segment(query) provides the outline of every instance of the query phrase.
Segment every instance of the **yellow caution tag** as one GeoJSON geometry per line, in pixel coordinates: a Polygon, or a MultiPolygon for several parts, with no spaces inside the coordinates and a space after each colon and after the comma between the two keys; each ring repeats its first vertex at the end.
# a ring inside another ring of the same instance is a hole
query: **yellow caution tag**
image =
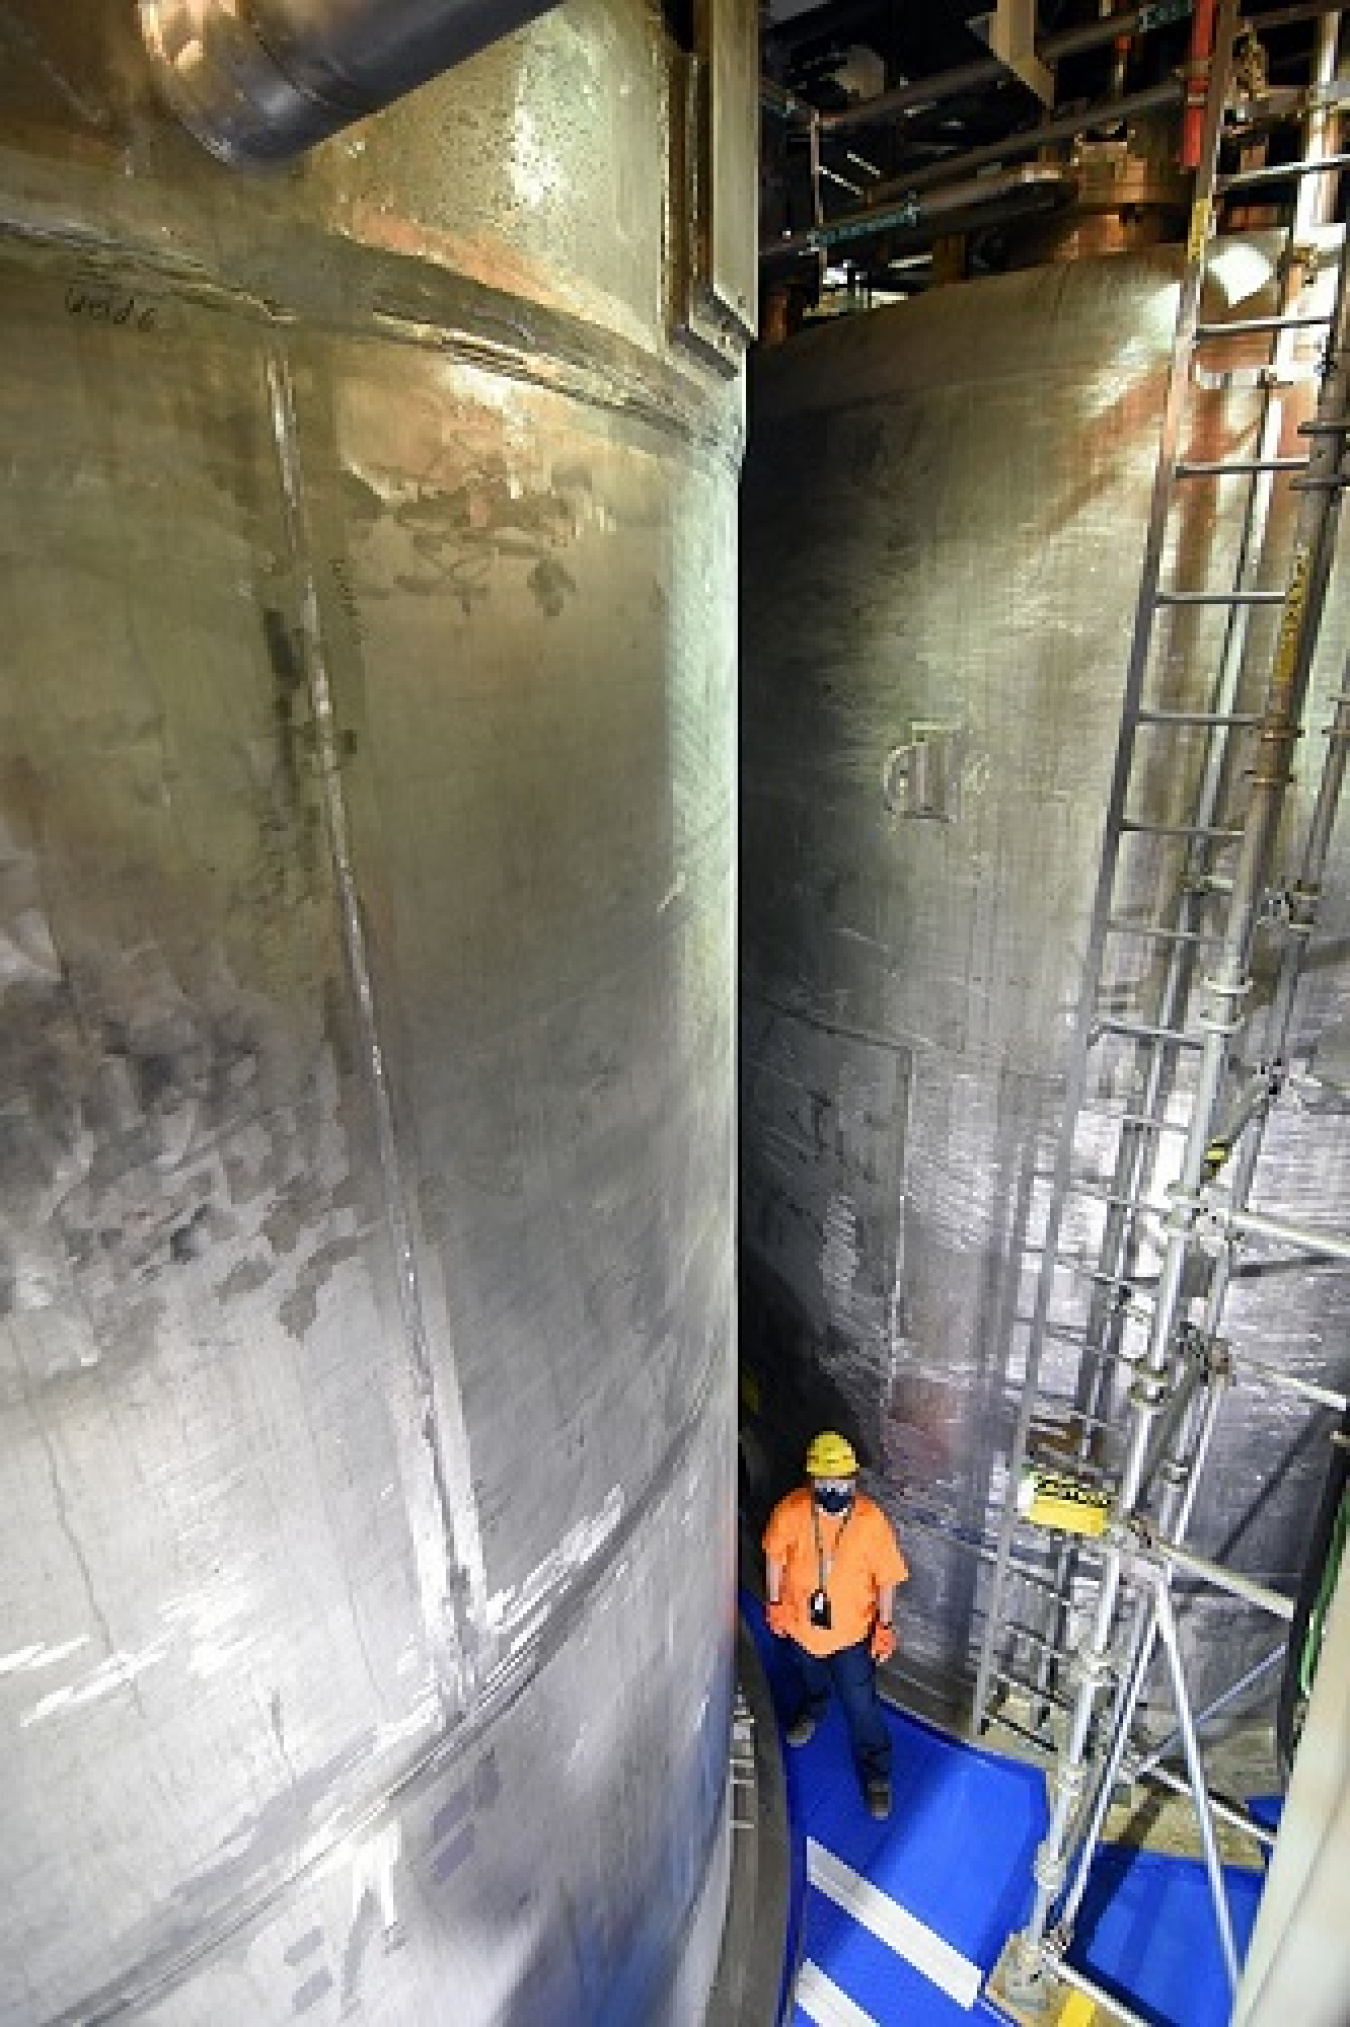
{"type": "Polygon", "coordinates": [[[1114,1495],[1061,1474],[1030,1468],[1023,1475],[1018,1490],[1018,1512],[1034,1525],[1088,1536],[1100,1536],[1107,1527],[1114,1504],[1114,1495]]]}
{"type": "Polygon", "coordinates": [[[1307,543],[1300,545],[1296,553],[1282,611],[1273,671],[1273,688],[1286,689],[1292,680],[1297,660],[1307,599],[1311,556],[1307,543]]]}
{"type": "Polygon", "coordinates": [[[1194,262],[1202,257],[1209,234],[1211,211],[1210,199],[1197,199],[1192,208],[1187,246],[1188,259],[1194,262]]]}

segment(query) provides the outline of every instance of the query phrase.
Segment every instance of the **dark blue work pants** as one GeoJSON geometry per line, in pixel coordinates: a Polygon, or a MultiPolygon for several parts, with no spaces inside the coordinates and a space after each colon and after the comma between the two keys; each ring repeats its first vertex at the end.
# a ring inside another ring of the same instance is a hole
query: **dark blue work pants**
{"type": "Polygon", "coordinates": [[[805,1713],[819,1720],[826,1708],[831,1686],[837,1691],[847,1721],[854,1759],[861,1781],[889,1780],[891,1767],[891,1738],[875,1689],[875,1669],[867,1639],[821,1658],[811,1655],[789,1637],[784,1644],[801,1697],[791,1715],[792,1720],[805,1713]]]}

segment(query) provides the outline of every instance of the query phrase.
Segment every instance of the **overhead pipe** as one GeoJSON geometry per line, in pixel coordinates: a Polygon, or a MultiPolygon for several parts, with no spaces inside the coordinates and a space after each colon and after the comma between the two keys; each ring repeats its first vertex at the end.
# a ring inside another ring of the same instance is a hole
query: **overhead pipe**
{"type": "MultiPolygon", "coordinates": [[[[984,57],[821,115],[823,132],[830,135],[861,126],[892,122],[957,96],[1005,81],[1010,73],[998,58],[984,57]]],[[[1048,66],[1113,43],[1119,38],[1140,35],[1184,18],[1191,13],[1190,0],[1176,0],[1176,4],[1132,7],[1040,42],[1036,50],[1041,61],[1048,66]]]]}
{"type": "MultiPolygon", "coordinates": [[[[822,130],[827,137],[865,126],[895,123],[967,92],[976,92],[1007,81],[1009,72],[997,58],[984,57],[820,114],[822,130]]],[[[1131,7],[1047,39],[1036,46],[1040,58],[1048,67],[1115,42],[1132,39],[1190,18],[1194,0],[1156,0],[1156,4],[1131,7]]],[[[1269,15],[1254,14],[1240,25],[1263,31],[1315,19],[1337,12],[1343,0],[1304,0],[1304,4],[1290,6],[1269,15]]],[[[808,110],[808,102],[766,80],[765,90],[782,110],[808,110]]]]}
{"type": "Polygon", "coordinates": [[[245,9],[231,0],[139,0],[140,25],[158,89],[178,118],[212,154],[233,167],[282,163],[376,111],[550,9],[556,0],[252,0],[245,9]]]}
{"type": "Polygon", "coordinates": [[[899,202],[853,211],[785,235],[763,247],[763,258],[820,250],[890,234],[913,246],[970,225],[1049,211],[1072,202],[1078,191],[1077,178],[1064,166],[1034,164],[1012,169],[999,176],[972,178],[941,187],[924,196],[908,193],[899,202]]]}
{"type": "Polygon", "coordinates": [[[1048,143],[1070,140],[1094,126],[1113,127],[1128,119],[1176,106],[1184,91],[1180,79],[1175,78],[1117,99],[1103,101],[1013,133],[1000,140],[932,164],[901,177],[874,185],[868,193],[869,201],[879,203],[907,193],[917,192],[1034,153],[1048,143]]]}

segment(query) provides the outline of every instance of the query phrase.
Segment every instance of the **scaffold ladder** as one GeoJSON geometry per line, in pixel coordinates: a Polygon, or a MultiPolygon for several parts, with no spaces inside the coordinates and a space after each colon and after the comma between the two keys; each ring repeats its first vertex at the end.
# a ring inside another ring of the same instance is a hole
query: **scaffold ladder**
{"type": "MultiPolygon", "coordinates": [[[[1131,1728],[1156,1650],[1164,1655],[1230,1983],[1238,1972],[1208,1791],[1180,1653],[1170,1579],[1177,1568],[1287,1619],[1290,1601],[1184,1548],[1202,1471],[1234,1363],[1219,1333],[1236,1235],[1261,1223],[1246,1205],[1265,1120],[1276,1098],[1329,820],[1314,817],[1302,872],[1286,897],[1283,946],[1258,1066],[1241,1064],[1257,931],[1278,926],[1268,883],[1332,559],[1346,455],[1350,302],[1343,242],[1332,309],[1308,308],[1304,297],[1317,268],[1318,191],[1345,162],[1328,144],[1341,10],[1320,9],[1300,161],[1219,172],[1232,109],[1254,87],[1252,43],[1239,37],[1238,0],[1219,0],[1203,130],[1112,781],[1062,1118],[1037,1247],[1039,1260],[976,1682],[975,1729],[1002,1723],[1055,1754],[1050,1826],[1035,1867],[1035,1903],[1017,1955],[1028,1983],[1061,1960],[1121,1767],[1160,1774],[1130,1752],[1131,1728]],[[1297,188],[1271,313],[1225,320],[1209,315],[1219,204],[1278,175],[1297,188]],[[1253,442],[1235,457],[1196,455],[1206,392],[1234,383],[1254,389],[1253,442]],[[1283,390],[1301,376],[1308,337],[1324,339],[1317,410],[1298,455],[1289,442],[1283,390]],[[1195,521],[1228,539],[1223,571],[1194,573],[1195,521]],[[1238,488],[1236,510],[1188,514],[1204,486],[1238,488]],[[1178,695],[1177,660],[1206,668],[1207,696],[1178,695]],[[1269,670],[1259,710],[1246,701],[1258,647],[1269,670]],[[1294,528],[1277,584],[1271,550],[1282,519],[1294,528]],[[1218,620],[1220,640],[1211,665],[1202,629],[1218,620]],[[1276,620],[1273,643],[1253,636],[1264,611],[1276,620]],[[1060,1499],[1048,1532],[1034,1522],[1060,1499]]],[[[1290,1228],[1286,1242],[1350,1259],[1344,1238],[1290,1228]]]]}

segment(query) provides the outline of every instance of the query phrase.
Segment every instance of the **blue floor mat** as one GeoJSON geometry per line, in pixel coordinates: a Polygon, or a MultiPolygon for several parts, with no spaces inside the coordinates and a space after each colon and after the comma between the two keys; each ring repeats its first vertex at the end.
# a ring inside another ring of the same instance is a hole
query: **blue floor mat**
{"type": "MultiPolygon", "coordinates": [[[[1031,1863],[1047,1822],[1041,1773],[1019,1762],[951,1740],[919,1721],[887,1711],[893,1743],[893,1810],[887,1823],[873,1822],[860,1795],[840,1710],[833,1704],[809,1745],[784,1752],[791,1827],[794,1919],[790,1960],[802,1962],[793,2027],[941,2027],[1005,2019],[973,1991],[1031,1905],[1031,1863]],[[871,1887],[887,1897],[877,1918],[891,1933],[888,1943],[857,1917],[871,1887]]],[[[1158,2027],[1222,2027],[1228,2016],[1226,1988],[1203,1867],[1197,1862],[1108,1845],[1098,1857],[1076,1929],[1071,1960],[1158,2027]]],[[[769,1681],[780,1725],[791,1715],[783,1645],[768,1634],[758,1603],[744,1595],[741,1601],[769,1681]]],[[[1234,1925],[1241,1949],[1250,1935],[1262,1876],[1232,1868],[1228,1874],[1234,1925]]]]}
{"type": "MultiPolygon", "coordinates": [[[[1202,1863],[1114,1844],[1103,1847],[1095,1862],[1076,1926],[1070,1960],[1156,2027],[1228,2027],[1230,2008],[1208,1883],[1202,1863]]],[[[1227,1866],[1224,1874],[1235,1937],[1240,1957],[1248,1944],[1265,1875],[1227,1866]]]]}
{"type": "MultiPolygon", "coordinates": [[[[877,1823],[868,1815],[853,1770],[842,1713],[832,1704],[809,1747],[785,1753],[789,1811],[794,1833],[793,1874],[801,1956],[882,2027],[950,2027],[950,2023],[1002,2019],[980,2000],[972,2009],[955,2001],[806,1878],[806,1843],[811,1839],[887,1896],[986,1974],[1029,1899],[1030,1864],[1045,1824],[1044,1785],[1038,1772],[1012,1761],[958,1744],[915,1720],[887,1712],[893,1741],[893,1812],[887,1823],[877,1823]]],[[[767,1634],[758,1605],[743,1599],[781,1721],[789,1714],[782,1645],[767,1634]]],[[[812,2017],[799,2007],[792,2018],[803,2027],[812,2017]]]]}

